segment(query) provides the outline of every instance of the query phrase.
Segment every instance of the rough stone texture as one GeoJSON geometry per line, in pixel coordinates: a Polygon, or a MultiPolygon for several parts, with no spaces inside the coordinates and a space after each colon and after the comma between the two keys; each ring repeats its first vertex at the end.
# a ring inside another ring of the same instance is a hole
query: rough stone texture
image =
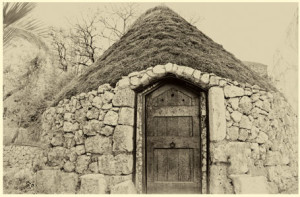
{"type": "Polygon", "coordinates": [[[224,94],[226,98],[234,97],[243,96],[244,94],[244,90],[242,88],[234,86],[225,86],[224,89],[224,94]]]}
{"type": "Polygon", "coordinates": [[[88,169],[88,165],[90,162],[90,156],[85,155],[82,155],[78,156],[76,163],[75,172],[76,170],[76,172],[81,174],[82,173],[86,170],[88,169]]]}
{"type": "Polygon", "coordinates": [[[55,193],[62,194],[75,194],[78,183],[78,175],[75,173],[64,173],[58,170],[42,170],[37,172],[36,179],[36,191],[37,193],[46,194],[57,194],[55,193]]]}
{"type": "Polygon", "coordinates": [[[133,126],[134,124],[134,110],[133,108],[123,107],[122,107],[119,112],[119,115],[118,124],[124,125],[128,125],[133,126]]]}
{"type": "Polygon", "coordinates": [[[210,140],[213,141],[219,141],[224,139],[226,135],[226,126],[225,113],[224,98],[224,94],[222,89],[217,87],[212,87],[209,91],[208,95],[209,109],[209,120],[210,136],[210,140]]]}
{"type": "Polygon", "coordinates": [[[123,106],[132,107],[133,109],[134,105],[135,95],[134,91],[129,88],[125,88],[125,89],[118,90],[115,95],[112,101],[113,106],[119,106],[117,107],[123,106]]]}
{"type": "Polygon", "coordinates": [[[103,137],[103,136],[96,135],[96,136],[88,138],[85,141],[85,148],[86,152],[91,153],[98,153],[102,154],[104,153],[111,152],[112,148],[112,142],[111,138],[107,137],[103,137]]]}
{"type": "Polygon", "coordinates": [[[252,177],[248,175],[231,175],[230,178],[231,178],[233,182],[234,190],[235,194],[269,194],[269,191],[266,177],[260,176],[252,177]]]}
{"type": "Polygon", "coordinates": [[[115,125],[119,124],[118,123],[118,113],[117,113],[113,111],[108,111],[105,116],[104,119],[104,124],[116,126],[115,125]]]}
{"type": "Polygon", "coordinates": [[[80,177],[81,182],[79,194],[105,194],[105,192],[107,188],[106,180],[104,179],[104,175],[100,174],[88,174],[80,177]]]}
{"type": "Polygon", "coordinates": [[[98,156],[99,172],[103,174],[114,175],[118,175],[125,174],[123,175],[131,174],[133,169],[133,159],[132,155],[120,154],[116,156],[110,155],[103,155],[99,157],[98,156]]]}
{"type": "Polygon", "coordinates": [[[115,152],[122,151],[120,152],[125,151],[129,152],[133,151],[133,126],[119,125],[117,126],[116,126],[113,137],[113,151],[117,151],[115,152]]]}
{"type": "MultiPolygon", "coordinates": [[[[114,89],[108,84],[104,84],[96,90],[78,95],[60,102],[58,106],[47,109],[42,118],[42,142],[49,148],[45,150],[45,155],[35,156],[27,148],[10,148],[4,147],[4,153],[3,162],[4,166],[18,166],[26,168],[45,165],[68,172],[83,173],[100,173],[109,178],[107,192],[114,186],[125,181],[125,177],[132,177],[133,156],[127,152],[136,152],[136,188],[141,194],[142,182],[141,174],[143,161],[142,154],[142,143],[141,106],[135,106],[135,93],[133,89],[139,90],[153,80],[158,80],[167,73],[173,73],[177,77],[191,82],[206,90],[213,92],[219,88],[224,89],[224,96],[209,96],[212,102],[223,103],[222,124],[216,124],[217,128],[222,126],[224,132],[215,133],[213,127],[203,127],[207,120],[212,121],[212,115],[214,111],[209,108],[209,117],[206,117],[206,104],[201,102],[201,139],[206,139],[204,133],[209,132],[210,143],[202,140],[202,158],[206,158],[206,144],[209,148],[209,161],[210,169],[205,169],[206,159],[202,160],[203,186],[205,186],[206,171],[210,170],[210,193],[234,193],[230,177],[232,175],[248,175],[254,177],[266,177],[269,193],[298,193],[298,119],[291,109],[289,104],[283,99],[279,93],[265,91],[256,86],[244,84],[217,76],[213,73],[208,73],[169,63],[170,64],[157,66],[154,70],[150,67],[143,71],[130,73],[130,76],[123,76],[114,89]],[[136,125],[136,150],[132,150],[130,141],[131,137],[119,127],[136,125]],[[137,107],[137,122],[135,123],[133,117],[135,107],[137,107]],[[112,177],[116,177],[115,181],[111,181],[112,177]],[[216,101],[223,98],[222,102],[216,101]],[[82,156],[89,158],[85,160],[82,156]]],[[[138,100],[138,105],[143,100],[138,100]]],[[[206,188],[202,187],[205,194],[206,188]]]]}
{"type": "Polygon", "coordinates": [[[210,193],[213,194],[228,194],[232,193],[233,188],[232,187],[228,180],[226,172],[226,166],[224,165],[211,165],[210,168],[210,193]]]}
{"type": "Polygon", "coordinates": [[[116,185],[111,188],[111,194],[136,194],[137,192],[135,187],[132,181],[131,180],[127,180],[127,181],[120,183],[116,185]]]}

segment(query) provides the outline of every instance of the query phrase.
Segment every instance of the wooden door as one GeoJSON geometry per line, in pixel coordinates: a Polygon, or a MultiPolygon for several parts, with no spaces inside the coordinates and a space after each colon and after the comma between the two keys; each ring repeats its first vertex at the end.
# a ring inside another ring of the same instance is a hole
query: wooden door
{"type": "Polygon", "coordinates": [[[199,110],[199,96],[194,93],[176,85],[166,84],[156,90],[150,94],[146,96],[146,187],[147,193],[201,193],[200,135],[199,110]]]}

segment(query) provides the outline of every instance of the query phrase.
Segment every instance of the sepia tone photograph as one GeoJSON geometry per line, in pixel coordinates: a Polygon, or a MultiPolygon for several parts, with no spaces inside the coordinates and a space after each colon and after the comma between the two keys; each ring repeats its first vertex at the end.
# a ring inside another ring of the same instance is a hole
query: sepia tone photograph
{"type": "Polygon", "coordinates": [[[298,2],[161,2],[111,2],[107,1],[79,2],[25,2],[7,1],[2,3],[3,16],[2,105],[2,170],[3,194],[224,194],[298,194],[298,2]]]}

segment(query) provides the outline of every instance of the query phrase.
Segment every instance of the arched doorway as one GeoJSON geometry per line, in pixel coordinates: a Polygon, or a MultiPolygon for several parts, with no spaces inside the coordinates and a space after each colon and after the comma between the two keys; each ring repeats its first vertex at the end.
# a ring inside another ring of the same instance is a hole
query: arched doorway
{"type": "MultiPolygon", "coordinates": [[[[207,143],[206,92],[188,82],[168,77],[159,81],[138,95],[138,105],[137,126],[137,143],[137,158],[139,153],[139,147],[141,147],[142,157],[137,159],[137,163],[143,162],[142,179],[142,193],[207,193],[207,143]],[[140,137],[138,133],[142,134],[140,137]]],[[[137,171],[136,176],[139,176],[137,171]]]]}

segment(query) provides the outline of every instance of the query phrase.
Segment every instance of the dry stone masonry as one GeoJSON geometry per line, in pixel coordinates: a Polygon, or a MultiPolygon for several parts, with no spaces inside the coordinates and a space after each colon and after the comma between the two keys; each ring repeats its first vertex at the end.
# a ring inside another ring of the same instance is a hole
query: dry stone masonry
{"type": "MultiPolygon", "coordinates": [[[[204,113],[200,114],[209,120],[209,129],[202,129],[204,137],[209,136],[209,144],[203,144],[203,151],[209,150],[208,157],[204,159],[203,172],[209,171],[207,191],[211,193],[298,193],[298,142],[297,117],[292,111],[289,105],[279,93],[269,92],[255,85],[243,84],[192,68],[169,63],[165,65],[158,65],[139,72],[134,72],[122,78],[113,89],[109,84],[102,84],[98,89],[87,93],[83,93],[61,101],[57,106],[47,109],[43,116],[43,142],[49,145],[46,151],[46,164],[51,170],[42,170],[38,172],[38,191],[42,193],[141,193],[141,178],[135,176],[142,171],[142,139],[134,141],[135,132],[140,130],[135,122],[136,90],[145,87],[158,81],[164,77],[171,75],[179,79],[184,79],[208,92],[208,114],[204,113]],[[58,182],[67,185],[65,189],[58,186],[58,182]]],[[[204,102],[203,106],[204,110],[206,106],[204,102]]]]}

